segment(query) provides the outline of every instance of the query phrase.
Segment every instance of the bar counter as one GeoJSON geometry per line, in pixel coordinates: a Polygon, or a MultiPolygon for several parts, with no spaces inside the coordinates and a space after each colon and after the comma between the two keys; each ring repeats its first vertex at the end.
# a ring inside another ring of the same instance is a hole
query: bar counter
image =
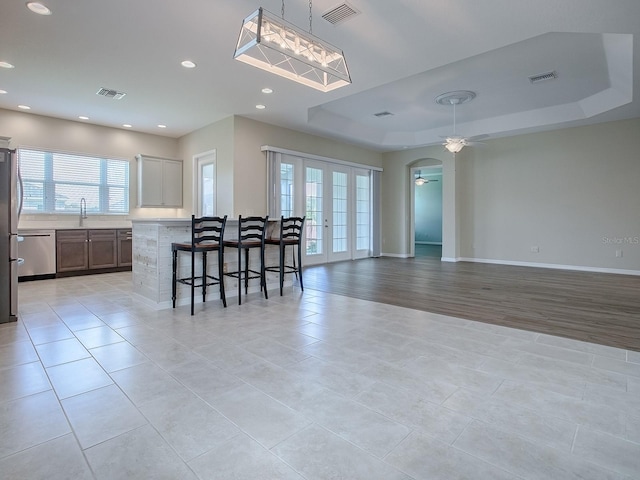
{"type": "MultiPolygon", "coordinates": [[[[158,309],[171,308],[172,268],[172,260],[171,243],[176,242],[191,242],[191,218],[146,218],[132,220],[133,249],[132,268],[133,292],[139,296],[149,305],[158,309]]],[[[190,276],[190,254],[181,252],[178,256],[178,278],[190,276]]],[[[225,276],[225,288],[228,305],[232,305],[237,295],[237,279],[225,276]]],[[[237,250],[233,248],[225,248],[225,263],[229,272],[237,269],[237,250]]],[[[190,287],[178,283],[177,296],[177,305],[185,305],[190,303],[190,287]]],[[[236,239],[238,235],[238,220],[228,218],[225,229],[224,239],[236,239]]],[[[265,251],[266,265],[277,265],[279,260],[277,247],[267,246],[265,251]]],[[[269,291],[272,295],[278,295],[278,274],[267,272],[267,287],[271,287],[269,291]]],[[[207,295],[207,302],[219,301],[219,293],[217,285],[209,288],[207,295]]],[[[250,264],[253,269],[259,268],[258,248],[250,251],[250,264]]],[[[267,231],[267,238],[275,231],[277,236],[278,220],[270,220],[267,231]]],[[[249,283],[249,293],[260,291],[259,279],[252,279],[249,283]]],[[[209,255],[208,260],[208,270],[215,271],[217,259],[215,255],[209,255]]],[[[200,274],[202,264],[199,254],[196,263],[196,276],[200,274]]],[[[289,275],[285,277],[285,285],[292,285],[292,280],[289,275]]],[[[196,290],[195,303],[201,302],[202,298],[196,290]]]]}

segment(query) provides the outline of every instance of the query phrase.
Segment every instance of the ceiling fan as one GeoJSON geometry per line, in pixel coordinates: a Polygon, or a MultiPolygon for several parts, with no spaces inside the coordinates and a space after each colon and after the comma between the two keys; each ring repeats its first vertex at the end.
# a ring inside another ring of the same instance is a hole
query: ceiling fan
{"type": "Polygon", "coordinates": [[[418,170],[418,174],[415,180],[415,185],[417,186],[421,186],[427,183],[440,181],[439,180],[435,179],[428,179],[421,176],[421,172],[419,171],[418,170]]]}
{"type": "Polygon", "coordinates": [[[450,153],[458,153],[466,146],[476,144],[473,140],[487,137],[487,135],[482,135],[470,138],[467,138],[456,134],[456,106],[470,101],[474,99],[476,95],[474,92],[470,91],[461,90],[440,94],[435,100],[439,105],[453,106],[453,134],[449,136],[445,137],[445,141],[443,145],[450,153]]]}

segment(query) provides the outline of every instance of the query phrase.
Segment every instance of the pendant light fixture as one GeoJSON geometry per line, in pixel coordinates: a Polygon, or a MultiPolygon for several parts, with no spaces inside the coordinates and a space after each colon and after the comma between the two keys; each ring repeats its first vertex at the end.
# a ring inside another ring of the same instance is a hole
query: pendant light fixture
{"type": "Polygon", "coordinates": [[[328,92],[351,83],[346,61],[341,50],[320,39],[312,34],[312,0],[309,1],[309,31],[307,32],[284,20],[284,0],[283,0],[280,18],[261,7],[244,19],[234,55],[235,59],[324,92],[328,92]]]}

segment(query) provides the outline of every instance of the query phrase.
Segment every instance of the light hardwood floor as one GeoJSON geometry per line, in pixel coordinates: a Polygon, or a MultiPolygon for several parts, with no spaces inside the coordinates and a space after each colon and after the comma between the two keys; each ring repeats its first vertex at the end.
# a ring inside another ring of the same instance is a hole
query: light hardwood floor
{"type": "Polygon", "coordinates": [[[640,351],[640,277],[634,276],[462,262],[450,263],[431,257],[420,257],[403,259],[384,257],[309,267],[304,272],[305,287],[352,297],[516,328],[633,350],[640,351]]]}

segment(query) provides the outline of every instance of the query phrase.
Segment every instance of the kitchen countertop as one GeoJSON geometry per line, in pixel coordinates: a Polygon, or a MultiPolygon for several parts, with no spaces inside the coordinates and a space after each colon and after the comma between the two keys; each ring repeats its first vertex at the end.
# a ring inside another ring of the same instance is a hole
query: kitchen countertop
{"type": "MultiPolygon", "coordinates": [[[[165,225],[170,224],[177,224],[182,225],[186,223],[190,224],[191,220],[191,216],[187,218],[145,218],[131,219],[131,223],[140,223],[161,224],[165,225]]],[[[236,218],[227,217],[227,223],[237,222],[239,220],[236,218]]],[[[269,218],[268,222],[277,222],[281,219],[277,218],[269,218]]]]}
{"type": "Polygon", "coordinates": [[[94,226],[76,226],[72,227],[58,227],[54,230],[112,230],[129,229],[133,228],[130,226],[102,226],[98,227],[94,226]]]}
{"type": "Polygon", "coordinates": [[[21,232],[48,231],[55,230],[53,231],[62,230],[110,230],[131,229],[131,226],[121,225],[115,225],[113,226],[102,226],[98,227],[94,226],[71,226],[49,227],[25,227],[23,228],[19,227],[17,231],[21,232]]]}

